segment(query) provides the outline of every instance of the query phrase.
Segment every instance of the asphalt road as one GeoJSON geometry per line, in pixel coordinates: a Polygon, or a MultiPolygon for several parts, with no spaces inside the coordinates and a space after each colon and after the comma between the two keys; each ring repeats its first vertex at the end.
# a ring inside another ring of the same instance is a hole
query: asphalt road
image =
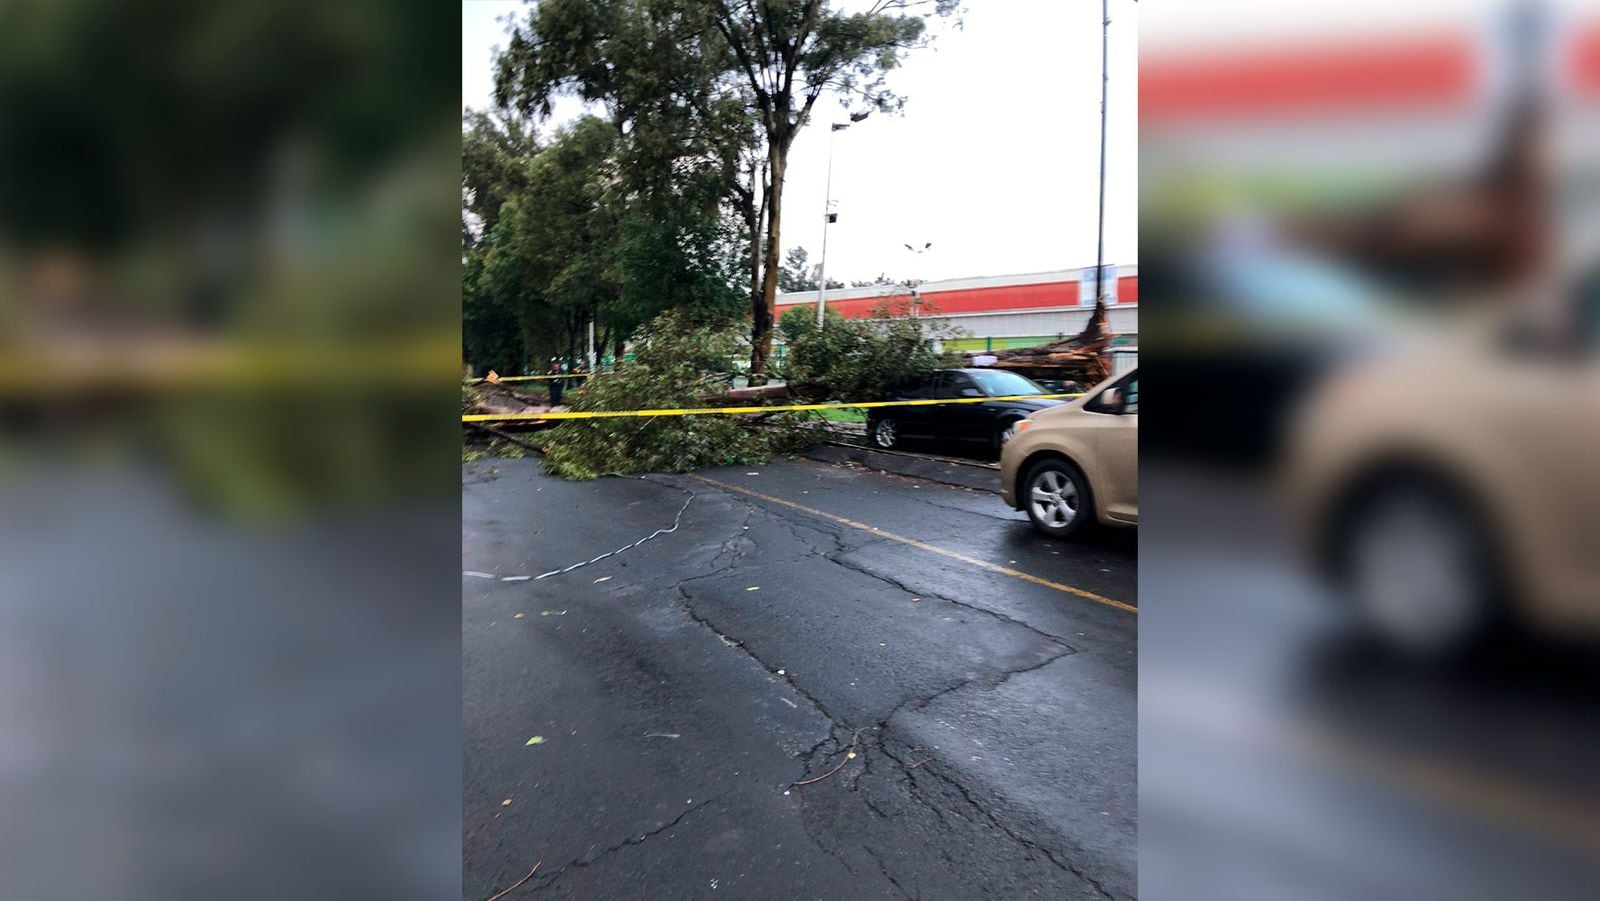
{"type": "Polygon", "coordinates": [[[1114,531],[1077,545],[1044,540],[993,494],[814,461],[784,461],[760,468],[571,483],[544,476],[534,459],[468,464],[463,473],[464,894],[482,900],[540,868],[509,897],[634,898],[1132,898],[1136,892],[1136,613],[1136,535],[1114,531]],[[549,578],[508,581],[568,567],[674,526],[618,554],[549,578]]]}
{"type": "Polygon", "coordinates": [[[1600,782],[1594,775],[1595,748],[1600,748],[1600,664],[1592,644],[1569,647],[1505,635],[1480,658],[1435,667],[1380,652],[1299,566],[1268,482],[1258,477],[1171,465],[1147,456],[1142,462],[1141,671],[1140,675],[1141,893],[1154,901],[1395,898],[1592,898],[1600,877],[1600,782]]]}

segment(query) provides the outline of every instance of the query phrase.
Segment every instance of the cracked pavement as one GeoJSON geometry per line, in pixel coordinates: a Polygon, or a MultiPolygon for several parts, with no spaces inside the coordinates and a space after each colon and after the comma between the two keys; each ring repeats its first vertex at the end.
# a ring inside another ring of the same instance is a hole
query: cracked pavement
{"type": "MultiPolygon", "coordinates": [[[[508,897],[609,898],[1132,898],[1136,891],[1136,616],[682,475],[567,483],[543,475],[536,460],[495,460],[463,467],[463,569],[513,578],[569,565],[667,526],[692,491],[680,529],[593,565],[537,582],[463,578],[464,893],[486,899],[542,862],[538,874],[508,897]]],[[[1074,545],[1045,540],[990,493],[810,461],[778,461],[766,467],[707,470],[702,475],[1113,599],[1136,602],[1136,535],[1111,531],[1074,545]]]]}

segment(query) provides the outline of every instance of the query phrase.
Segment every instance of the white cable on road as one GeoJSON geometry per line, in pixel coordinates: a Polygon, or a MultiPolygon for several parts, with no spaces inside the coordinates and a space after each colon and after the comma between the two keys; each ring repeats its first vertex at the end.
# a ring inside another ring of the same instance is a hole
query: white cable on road
{"type": "Polygon", "coordinates": [[[679,527],[683,514],[696,495],[692,490],[678,512],[671,527],[659,529],[647,536],[636,541],[631,544],[597,556],[592,559],[577,563],[562,569],[554,570],[535,576],[533,580],[540,580],[552,576],[566,573],[581,567],[589,565],[636,547],[661,535],[675,532],[679,527]]]}

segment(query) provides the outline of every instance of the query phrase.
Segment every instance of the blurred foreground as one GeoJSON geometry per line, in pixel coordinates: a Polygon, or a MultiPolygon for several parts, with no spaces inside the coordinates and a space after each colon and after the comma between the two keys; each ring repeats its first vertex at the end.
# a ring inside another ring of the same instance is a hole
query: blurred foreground
{"type": "Polygon", "coordinates": [[[0,598],[0,895],[8,898],[433,897],[453,894],[459,873],[456,441],[451,413],[459,360],[456,230],[459,183],[454,11],[434,4],[27,0],[0,5],[0,510],[4,508],[0,598]]]}
{"type": "Polygon", "coordinates": [[[1573,4],[1480,3],[1398,9],[1379,4],[1300,4],[1294,22],[1271,22],[1237,3],[1206,10],[1209,17],[1145,15],[1141,59],[1142,271],[1147,298],[1146,375],[1167,396],[1146,427],[1141,588],[1141,888],[1148,898],[1580,897],[1592,892],[1600,849],[1600,788],[1590,766],[1596,748],[1600,590],[1600,345],[1594,275],[1600,262],[1600,204],[1590,188],[1600,167],[1600,11],[1573,4]]]}

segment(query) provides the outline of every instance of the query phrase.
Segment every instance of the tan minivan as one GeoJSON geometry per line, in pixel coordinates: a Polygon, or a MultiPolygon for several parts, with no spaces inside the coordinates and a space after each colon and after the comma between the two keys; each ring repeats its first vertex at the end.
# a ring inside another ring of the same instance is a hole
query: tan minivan
{"type": "Polygon", "coordinates": [[[1426,351],[1355,364],[1320,387],[1300,411],[1284,471],[1284,486],[1306,555],[1376,636],[1405,650],[1436,654],[1471,648],[1502,633],[1504,624],[1600,636],[1600,303],[1600,277],[1545,320],[1510,318],[1487,331],[1443,341],[1426,351]]]}
{"type": "Polygon", "coordinates": [[[1055,537],[1075,536],[1094,523],[1136,525],[1138,520],[1138,369],[1106,380],[1071,403],[1041,411],[1017,424],[1017,433],[1005,444],[1001,457],[1001,492],[1003,500],[1015,509],[1024,510],[1037,530],[1055,537]]]}

